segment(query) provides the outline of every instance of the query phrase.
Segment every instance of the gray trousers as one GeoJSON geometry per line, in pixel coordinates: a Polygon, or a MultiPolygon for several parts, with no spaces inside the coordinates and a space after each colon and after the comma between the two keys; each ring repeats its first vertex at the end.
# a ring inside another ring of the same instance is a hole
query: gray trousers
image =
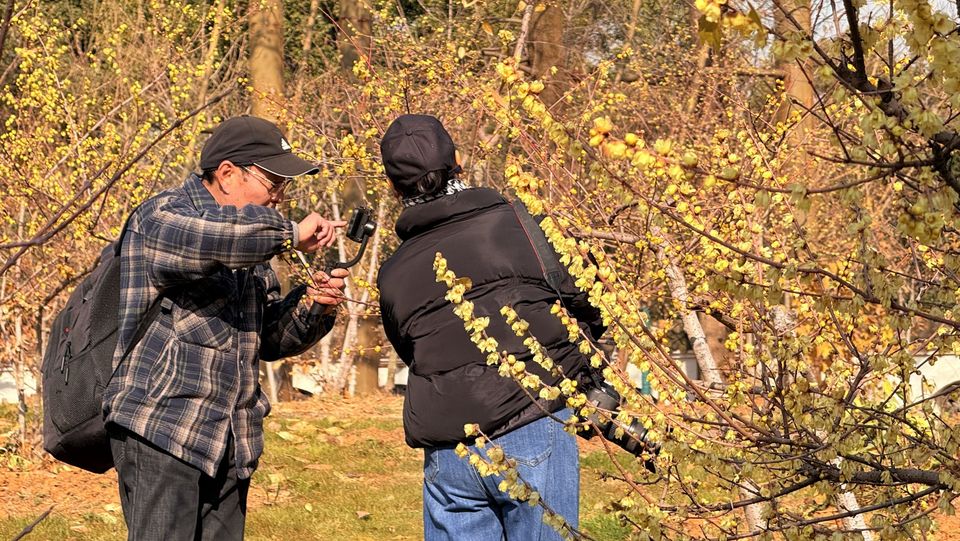
{"type": "Polygon", "coordinates": [[[211,477],[160,449],[133,433],[122,429],[114,429],[111,433],[111,447],[118,476],[120,498],[128,532],[128,541],[147,541],[158,540],[188,541],[243,540],[249,479],[237,479],[234,461],[234,447],[232,436],[215,477],[211,477]]]}

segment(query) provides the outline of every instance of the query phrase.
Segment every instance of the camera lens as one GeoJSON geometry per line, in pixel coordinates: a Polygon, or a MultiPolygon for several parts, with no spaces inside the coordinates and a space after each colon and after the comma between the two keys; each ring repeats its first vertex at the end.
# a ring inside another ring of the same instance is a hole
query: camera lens
{"type": "MultiPolygon", "coordinates": [[[[588,417],[599,431],[602,437],[634,455],[639,457],[645,453],[654,455],[658,454],[660,449],[659,445],[646,439],[647,431],[639,420],[634,420],[628,425],[618,424],[605,417],[601,417],[598,410],[588,417]],[[622,430],[621,435],[617,435],[618,430],[622,430]]],[[[616,390],[606,382],[603,382],[588,390],[586,394],[587,400],[597,408],[610,411],[613,416],[619,410],[620,402],[620,397],[616,390]]],[[[644,461],[645,468],[652,472],[656,471],[655,464],[652,458],[644,461]]],[[[596,430],[591,429],[580,433],[584,438],[589,439],[596,435],[596,430]]]]}

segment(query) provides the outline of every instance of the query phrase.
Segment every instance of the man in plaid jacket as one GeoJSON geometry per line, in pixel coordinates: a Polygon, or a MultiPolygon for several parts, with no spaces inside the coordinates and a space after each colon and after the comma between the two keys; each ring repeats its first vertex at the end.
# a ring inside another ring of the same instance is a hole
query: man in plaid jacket
{"type": "Polygon", "coordinates": [[[320,288],[300,286],[281,298],[279,281],[267,262],[274,256],[293,247],[311,253],[334,243],[336,229],[346,224],[313,213],[298,223],[286,219],[274,208],[283,198],[285,186],[295,177],[319,172],[317,166],[296,156],[274,123],[244,115],[223,121],[207,141],[201,153],[202,176],[191,174],[182,185],[151,198],[132,214],[121,252],[121,299],[119,337],[114,362],[117,371],[104,395],[104,413],[119,480],[120,495],[130,540],[161,539],[242,539],[248,486],[263,446],[263,419],[271,408],[258,383],[259,360],[272,361],[304,351],[332,329],[347,271],[316,275],[320,288]],[[120,362],[142,318],[158,298],[162,309],[129,356],[120,362]],[[326,305],[318,317],[309,315],[311,303],[326,305]]]}

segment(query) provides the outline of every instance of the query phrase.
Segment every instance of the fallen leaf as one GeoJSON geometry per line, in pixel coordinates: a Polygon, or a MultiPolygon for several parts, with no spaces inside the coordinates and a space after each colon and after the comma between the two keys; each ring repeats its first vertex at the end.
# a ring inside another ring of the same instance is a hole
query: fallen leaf
{"type": "Polygon", "coordinates": [[[299,441],[301,438],[290,432],[284,431],[278,431],[277,436],[284,440],[289,441],[299,441]]]}
{"type": "Polygon", "coordinates": [[[107,524],[117,524],[118,520],[113,514],[107,513],[98,513],[97,516],[100,520],[107,524]]]}
{"type": "Polygon", "coordinates": [[[299,421],[287,427],[289,430],[294,432],[303,433],[303,432],[310,433],[316,432],[316,427],[309,423],[303,421],[299,421]]]}

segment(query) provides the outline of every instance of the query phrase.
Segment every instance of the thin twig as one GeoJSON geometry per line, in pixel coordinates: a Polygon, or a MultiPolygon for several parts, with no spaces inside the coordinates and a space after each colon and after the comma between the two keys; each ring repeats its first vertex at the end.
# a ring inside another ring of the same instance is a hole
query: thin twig
{"type": "Polygon", "coordinates": [[[23,538],[28,534],[53,511],[54,506],[51,506],[31,523],[24,528],[17,536],[13,537],[11,541],[17,541],[23,538]]]}

